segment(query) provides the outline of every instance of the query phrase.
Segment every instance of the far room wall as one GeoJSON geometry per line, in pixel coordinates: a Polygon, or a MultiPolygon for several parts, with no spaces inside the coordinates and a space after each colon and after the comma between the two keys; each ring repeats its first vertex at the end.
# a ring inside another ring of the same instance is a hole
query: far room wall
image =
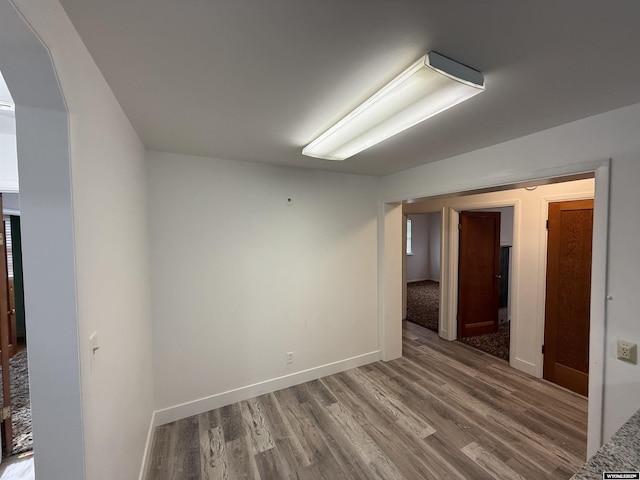
{"type": "Polygon", "coordinates": [[[339,370],[378,359],[377,280],[377,196],[379,180],[372,177],[277,167],[269,165],[153,152],[147,152],[147,162],[154,345],[155,397],[158,420],[162,423],[339,370]],[[285,363],[286,352],[293,352],[293,364],[285,363]]]}
{"type": "Polygon", "coordinates": [[[440,281],[440,250],[441,216],[439,212],[408,216],[412,226],[412,253],[407,255],[407,282],[413,282],[427,280],[440,281]]]}

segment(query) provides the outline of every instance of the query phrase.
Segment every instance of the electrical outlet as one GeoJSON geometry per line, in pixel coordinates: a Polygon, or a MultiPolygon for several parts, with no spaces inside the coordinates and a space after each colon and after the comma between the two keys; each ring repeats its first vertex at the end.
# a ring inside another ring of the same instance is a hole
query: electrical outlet
{"type": "Polygon", "coordinates": [[[637,363],[637,345],[629,342],[619,340],[617,343],[617,358],[621,360],[627,361],[633,363],[637,363]]]}
{"type": "Polygon", "coordinates": [[[286,364],[292,364],[293,362],[293,352],[287,352],[285,356],[286,364]]]}

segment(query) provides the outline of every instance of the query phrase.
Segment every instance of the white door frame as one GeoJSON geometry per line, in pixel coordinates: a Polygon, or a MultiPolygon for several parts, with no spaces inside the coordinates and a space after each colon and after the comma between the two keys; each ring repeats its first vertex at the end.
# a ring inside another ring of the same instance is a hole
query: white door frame
{"type": "MultiPolygon", "coordinates": [[[[519,199],[503,199],[505,200],[487,201],[481,202],[475,201],[453,207],[446,207],[442,210],[448,210],[448,221],[446,226],[443,222],[443,237],[442,242],[447,251],[443,256],[447,262],[442,264],[443,277],[441,281],[444,285],[441,289],[441,304],[446,304],[445,309],[441,312],[439,333],[442,338],[452,341],[457,339],[458,324],[457,320],[458,300],[458,271],[459,249],[459,237],[458,233],[459,215],[461,211],[504,207],[514,207],[514,227],[512,247],[513,267],[510,282],[513,286],[512,279],[518,279],[519,264],[518,260],[520,252],[518,224],[519,225],[521,203],[519,199]]],[[[516,286],[509,289],[513,305],[516,305],[518,288],[516,286]]],[[[509,357],[514,356],[515,348],[512,340],[509,357]]],[[[517,322],[513,321],[511,325],[512,332],[510,336],[513,341],[514,335],[513,330],[517,322]]]]}
{"type": "MultiPolygon", "coordinates": [[[[515,187],[525,182],[594,172],[595,178],[594,215],[591,303],[590,360],[587,455],[592,456],[602,443],[604,379],[605,325],[606,312],[609,191],[610,175],[610,159],[579,163],[538,171],[519,172],[507,177],[501,177],[499,183],[492,184],[485,179],[474,180],[454,191],[426,191],[382,199],[379,218],[379,288],[379,325],[381,358],[386,361],[402,356],[401,318],[402,314],[402,250],[402,215],[400,203],[414,199],[484,189],[505,190],[507,185],[515,187]],[[398,212],[394,215],[390,213],[394,210],[398,212]]],[[[448,223],[447,228],[451,228],[451,213],[442,214],[448,223]]],[[[450,316],[452,303],[449,298],[446,305],[450,316]]],[[[451,277],[442,279],[450,286],[452,281],[451,277]]],[[[514,210],[514,227],[517,214],[514,210]]],[[[449,250],[455,245],[448,245],[449,250]]]]}

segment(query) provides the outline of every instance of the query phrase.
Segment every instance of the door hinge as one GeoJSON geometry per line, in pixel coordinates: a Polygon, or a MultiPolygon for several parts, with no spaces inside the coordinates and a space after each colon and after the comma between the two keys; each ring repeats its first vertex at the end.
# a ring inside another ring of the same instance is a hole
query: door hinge
{"type": "Polygon", "coordinates": [[[547,218],[546,223],[546,228],[548,231],[549,227],[549,221],[547,218]]]}
{"type": "Polygon", "coordinates": [[[543,344],[541,348],[541,353],[544,354],[545,352],[545,345],[543,344]]]}
{"type": "Polygon", "coordinates": [[[462,225],[460,222],[458,225],[458,230],[462,230],[462,225]]]}
{"type": "Polygon", "coordinates": [[[1,421],[4,421],[10,419],[12,414],[11,410],[11,406],[4,406],[6,407],[2,407],[1,414],[0,412],[1,421]]]}

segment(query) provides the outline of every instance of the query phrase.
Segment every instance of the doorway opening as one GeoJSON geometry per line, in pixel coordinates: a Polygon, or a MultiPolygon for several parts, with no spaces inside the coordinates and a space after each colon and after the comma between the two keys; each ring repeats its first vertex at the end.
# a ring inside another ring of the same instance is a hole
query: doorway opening
{"type": "Polygon", "coordinates": [[[0,376],[2,391],[0,396],[2,441],[2,452],[4,456],[21,454],[32,450],[33,446],[27,353],[21,237],[20,208],[16,131],[15,105],[3,77],[0,72],[0,101],[3,107],[0,111],[0,149],[2,153],[0,160],[0,206],[3,222],[0,231],[0,330],[0,376]]]}
{"type": "Polygon", "coordinates": [[[3,224],[4,236],[0,252],[4,257],[1,263],[3,267],[2,300],[6,291],[7,316],[2,315],[0,329],[8,334],[2,338],[2,346],[7,348],[7,360],[8,373],[5,369],[5,359],[3,355],[0,371],[3,393],[0,403],[1,407],[10,406],[3,411],[11,416],[4,419],[2,448],[5,455],[16,455],[32,451],[33,445],[31,422],[31,414],[24,300],[20,230],[20,218],[15,209],[17,194],[0,193],[0,203],[3,207],[3,224]]]}
{"type": "Polygon", "coordinates": [[[406,312],[404,316],[407,320],[437,332],[439,325],[440,284],[441,268],[441,211],[407,216],[406,221],[407,234],[406,239],[405,266],[406,278],[403,284],[406,289],[406,312]]]}
{"type": "Polygon", "coordinates": [[[51,54],[36,32],[39,28],[29,24],[25,16],[12,2],[0,2],[0,69],[13,98],[17,125],[15,140],[19,154],[21,231],[26,309],[28,316],[26,327],[29,346],[28,357],[33,437],[38,446],[38,455],[29,461],[52,478],[81,478],[85,473],[84,453],[78,313],[71,193],[69,116],[51,54]]]}
{"type": "MultiPolygon", "coordinates": [[[[526,182],[513,181],[510,185],[431,197],[414,198],[401,202],[401,211],[406,215],[441,209],[443,213],[442,261],[439,334],[443,339],[457,340],[458,272],[458,225],[460,211],[512,206],[514,210],[514,237],[510,252],[510,287],[507,301],[511,303],[511,318],[509,363],[513,367],[542,379],[545,282],[538,279],[546,271],[546,209],[549,202],[568,199],[595,198],[591,309],[591,336],[602,340],[605,312],[607,205],[609,166],[607,161],[593,162],[593,167],[589,169],[582,167],[584,173],[573,173],[568,166],[563,176],[544,179],[529,176],[526,182]],[[572,185],[579,187],[567,192],[553,191],[549,187],[560,189],[572,185]],[[530,212],[528,219],[524,217],[525,210],[530,212]],[[530,219],[534,219],[535,227],[531,228],[530,219]],[[585,182],[590,182],[590,186],[584,189],[585,182]],[[468,201],[475,196],[477,202],[468,201]],[[598,196],[595,195],[595,185],[598,189],[598,196]],[[517,190],[520,195],[512,195],[517,190]]],[[[588,454],[593,454],[602,443],[602,410],[604,341],[590,343],[589,411],[588,454]]],[[[390,203],[384,220],[394,219],[390,203]]],[[[396,217],[395,229],[399,229],[399,216],[396,217]]],[[[395,338],[386,336],[384,345],[395,338]]],[[[385,225],[385,238],[389,238],[389,232],[385,225]]]]}
{"type": "Polygon", "coordinates": [[[458,254],[459,264],[458,307],[458,341],[502,359],[509,362],[511,323],[510,298],[511,264],[512,258],[514,206],[506,206],[486,209],[470,210],[460,212],[461,219],[469,223],[472,229],[459,228],[460,246],[458,254]],[[466,328],[468,324],[476,328],[466,328]]]}

